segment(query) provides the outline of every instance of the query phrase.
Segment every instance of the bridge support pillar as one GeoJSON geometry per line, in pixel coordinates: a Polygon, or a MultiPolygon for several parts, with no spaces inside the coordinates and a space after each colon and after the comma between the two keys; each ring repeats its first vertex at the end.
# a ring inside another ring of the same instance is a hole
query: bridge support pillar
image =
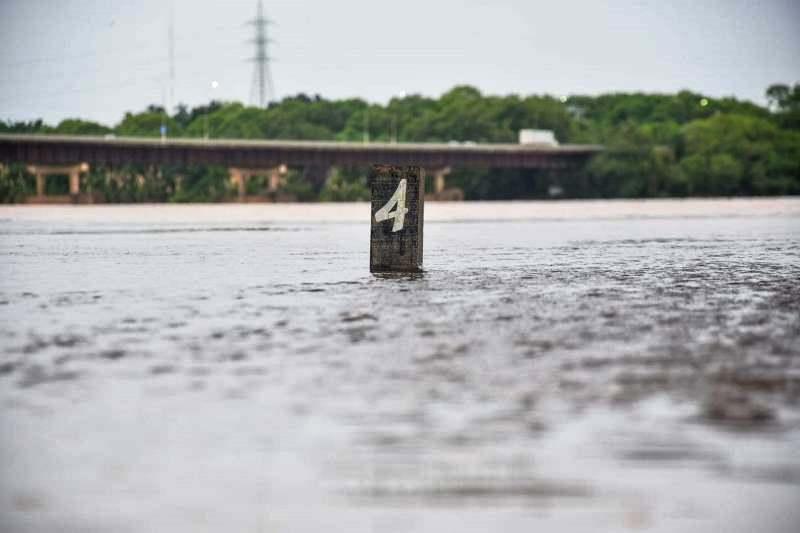
{"type": "Polygon", "coordinates": [[[447,166],[445,167],[434,168],[430,171],[433,176],[433,191],[427,195],[429,200],[442,201],[462,201],[464,198],[464,192],[459,188],[447,188],[446,183],[446,177],[451,171],[451,167],[447,166]]]}
{"type": "Polygon", "coordinates": [[[274,167],[265,169],[251,168],[243,168],[233,167],[229,168],[230,183],[237,189],[238,201],[242,202],[246,201],[246,197],[247,181],[254,176],[263,176],[267,177],[267,193],[276,193],[284,183],[285,176],[289,170],[285,164],[282,164],[274,167]]]}
{"type": "Polygon", "coordinates": [[[74,198],[78,196],[80,192],[80,168],[72,168],[69,173],[69,194],[74,198]]]}
{"type": "Polygon", "coordinates": [[[433,185],[434,193],[438,195],[444,191],[446,187],[445,177],[451,172],[451,168],[449,166],[433,170],[432,172],[434,180],[433,185]]]}
{"type": "Polygon", "coordinates": [[[68,176],[69,195],[74,202],[78,201],[80,194],[80,174],[89,171],[89,165],[85,162],[72,165],[28,165],[27,170],[34,175],[36,180],[36,199],[42,201],[46,195],[46,177],[53,175],[64,175],[68,176]]]}
{"type": "Polygon", "coordinates": [[[269,186],[268,190],[271,192],[276,192],[285,182],[285,176],[287,175],[288,171],[287,165],[282,164],[269,170],[269,186]]]}
{"type": "Polygon", "coordinates": [[[36,196],[40,198],[45,197],[45,178],[46,180],[45,174],[37,170],[33,172],[36,178],[36,196]]]}
{"type": "Polygon", "coordinates": [[[231,167],[229,170],[230,182],[237,190],[238,201],[244,201],[246,193],[246,180],[250,177],[242,169],[231,167]]]}
{"type": "Polygon", "coordinates": [[[281,176],[277,167],[270,169],[269,175],[268,188],[268,192],[276,192],[279,188],[281,184],[281,176]]]}

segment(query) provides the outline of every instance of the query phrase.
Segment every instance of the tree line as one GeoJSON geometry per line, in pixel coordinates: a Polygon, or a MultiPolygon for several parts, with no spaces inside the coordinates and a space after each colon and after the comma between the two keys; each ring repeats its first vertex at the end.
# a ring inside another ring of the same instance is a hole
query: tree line
{"type": "MultiPolygon", "coordinates": [[[[560,143],[602,144],[608,149],[580,170],[556,173],[538,170],[454,169],[447,184],[463,189],[466,199],[507,199],[548,197],[555,190],[565,198],[623,198],[800,194],[800,85],[775,84],[766,89],[767,107],[733,98],[713,98],[689,91],[672,94],[617,93],[595,96],[485,95],[472,86],[457,86],[436,99],[415,94],[391,99],[385,106],[358,99],[331,100],[299,93],[261,109],[236,102],[213,102],[196,108],[179,105],[171,112],[153,104],[139,113],[128,113],[113,127],[75,118],[51,126],[41,121],[0,123],[0,132],[159,137],[164,127],[169,137],[404,142],[439,142],[516,143],[520,128],[551,129],[560,143]]],[[[127,167],[110,169],[94,168],[83,178],[82,188],[99,193],[110,202],[161,201],[222,201],[233,197],[226,169],[214,167],[127,167]]],[[[337,168],[324,183],[313,184],[304,178],[302,169],[293,169],[288,175],[285,193],[298,200],[359,200],[368,197],[364,168],[337,168]]],[[[0,202],[19,201],[33,192],[33,180],[21,165],[4,165],[0,171],[0,202]]],[[[257,194],[267,187],[264,179],[248,183],[249,193],[257,194]]],[[[52,193],[66,184],[54,182],[52,193]]]]}

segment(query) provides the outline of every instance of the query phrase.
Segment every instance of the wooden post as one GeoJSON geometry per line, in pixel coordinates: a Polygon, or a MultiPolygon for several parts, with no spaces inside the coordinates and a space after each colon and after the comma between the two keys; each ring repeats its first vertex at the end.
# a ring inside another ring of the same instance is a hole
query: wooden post
{"type": "Polygon", "coordinates": [[[373,165],[369,177],[369,183],[371,191],[371,221],[370,272],[418,272],[422,271],[423,255],[424,190],[424,169],[414,166],[404,167],[385,165],[373,165]]]}

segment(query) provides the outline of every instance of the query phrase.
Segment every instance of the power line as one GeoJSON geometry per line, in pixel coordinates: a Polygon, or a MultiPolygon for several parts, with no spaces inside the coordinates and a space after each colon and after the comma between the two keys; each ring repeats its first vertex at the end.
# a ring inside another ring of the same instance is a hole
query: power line
{"type": "Polygon", "coordinates": [[[264,108],[275,96],[273,83],[270,68],[270,58],[267,52],[268,44],[273,41],[268,37],[267,28],[273,22],[264,16],[262,1],[258,0],[257,14],[256,18],[248,22],[255,27],[255,36],[252,41],[255,45],[255,57],[250,59],[255,63],[251,88],[251,103],[255,103],[260,107],[264,108]],[[257,99],[253,96],[257,92],[257,99]]]}

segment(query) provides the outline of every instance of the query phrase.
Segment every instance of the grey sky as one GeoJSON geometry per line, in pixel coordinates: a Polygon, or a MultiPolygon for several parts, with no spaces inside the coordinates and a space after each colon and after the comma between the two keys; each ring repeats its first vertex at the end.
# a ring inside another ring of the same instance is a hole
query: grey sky
{"type": "MultiPolygon", "coordinates": [[[[380,102],[406,92],[436,96],[456,84],[471,84],[488,93],[594,94],[611,91],[668,92],[688,88],[714,96],[733,95],[763,103],[763,91],[770,83],[800,81],[800,3],[796,0],[751,1],[739,0],[582,1],[578,0],[492,0],[314,1],[264,0],[266,14],[275,21],[272,72],[278,97],[303,92],[334,98],[356,96],[380,102]]],[[[170,0],[111,1],[107,0],[0,0],[0,119],[26,120],[41,117],[52,124],[66,117],[83,117],[111,124],[118,122],[126,111],[169,100],[167,38],[170,0]]],[[[212,98],[249,101],[253,65],[245,61],[253,53],[247,21],[255,16],[256,0],[174,0],[176,73],[175,100],[195,106],[212,98]],[[212,90],[211,81],[218,80],[219,88],[212,90]]]]}

